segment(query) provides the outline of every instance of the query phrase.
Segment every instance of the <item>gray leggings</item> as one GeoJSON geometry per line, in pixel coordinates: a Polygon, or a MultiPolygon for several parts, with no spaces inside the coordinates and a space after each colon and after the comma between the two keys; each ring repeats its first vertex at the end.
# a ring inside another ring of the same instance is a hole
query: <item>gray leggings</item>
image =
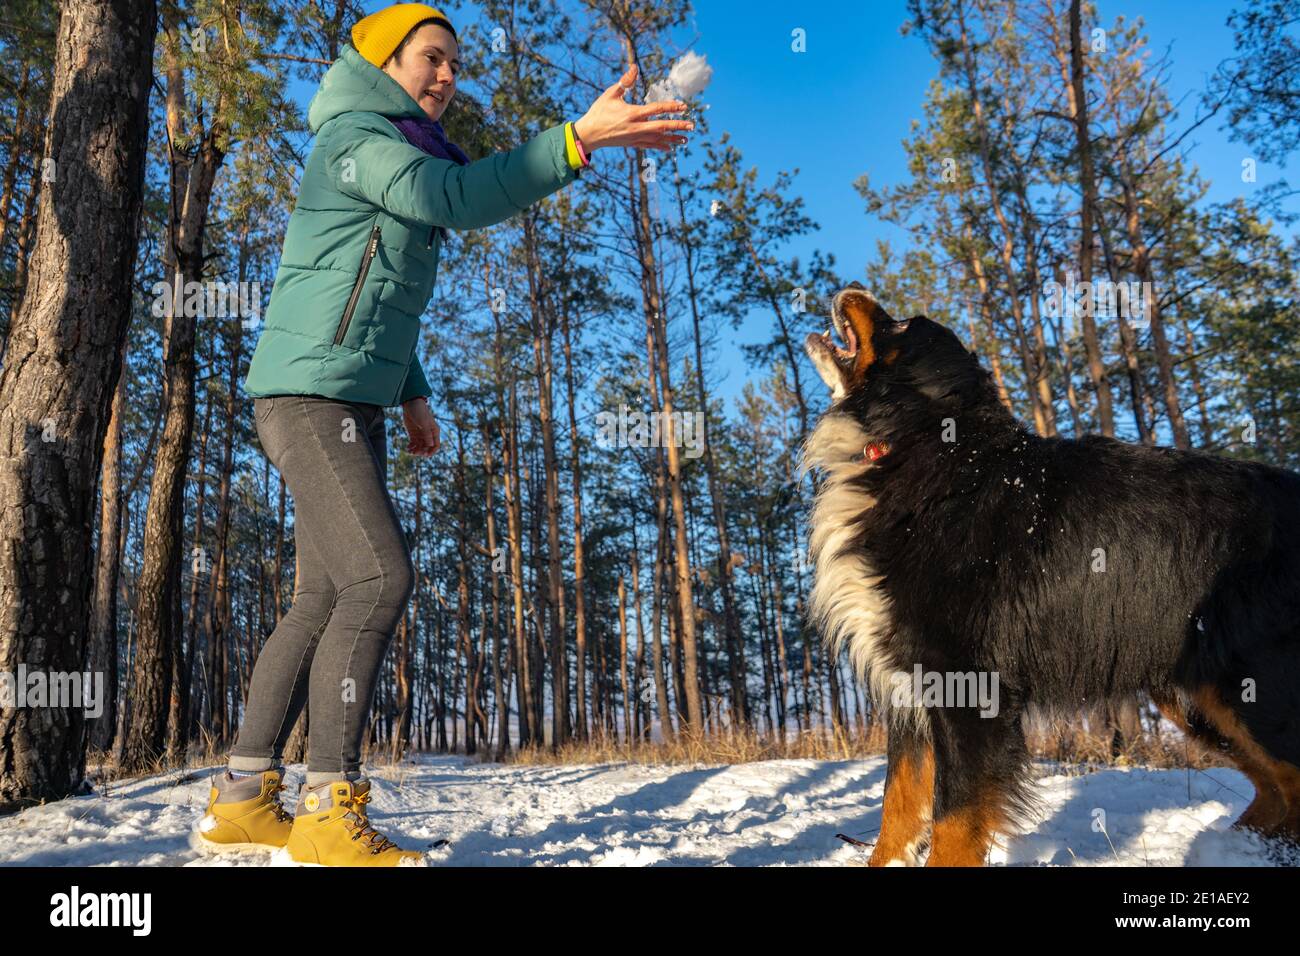
{"type": "Polygon", "coordinates": [[[384,407],[307,395],[281,395],[254,399],[256,431],[267,457],[283,476],[295,506],[294,536],[297,554],[297,583],[292,605],[267,639],[254,666],[243,722],[229,760],[231,770],[258,771],[280,765],[284,747],[305,702],[309,703],[308,786],[331,779],[360,777],[360,747],[383,658],[414,588],[415,575],[405,534],[388,492],[384,407]]]}

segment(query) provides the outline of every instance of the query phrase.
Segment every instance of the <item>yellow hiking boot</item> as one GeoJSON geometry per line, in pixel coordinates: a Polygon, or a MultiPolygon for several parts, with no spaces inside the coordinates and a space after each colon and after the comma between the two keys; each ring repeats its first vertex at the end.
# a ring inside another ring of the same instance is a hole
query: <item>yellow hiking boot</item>
{"type": "Polygon", "coordinates": [[[371,793],[369,779],[335,780],[314,788],[302,787],[286,850],[292,861],[300,864],[330,866],[427,866],[424,852],[402,849],[374,829],[369,822],[367,808],[371,793]]]}
{"type": "Polygon", "coordinates": [[[288,842],[292,825],[292,817],[279,802],[278,795],[283,789],[283,767],[262,772],[259,776],[232,778],[227,769],[213,775],[207,810],[196,826],[190,841],[194,849],[207,853],[221,853],[229,851],[270,850],[282,847],[288,842]]]}

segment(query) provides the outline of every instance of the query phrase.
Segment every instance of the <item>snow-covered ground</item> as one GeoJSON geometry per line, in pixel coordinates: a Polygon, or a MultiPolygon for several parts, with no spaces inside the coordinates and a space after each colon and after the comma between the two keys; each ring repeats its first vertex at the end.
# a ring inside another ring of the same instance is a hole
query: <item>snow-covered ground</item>
{"type": "MultiPolygon", "coordinates": [[[[451,846],[429,852],[432,865],[844,865],[864,862],[868,851],[836,839],[839,833],[870,843],[879,827],[885,765],[883,758],[846,761],[782,760],[728,766],[650,767],[637,765],[517,766],[473,763],[462,758],[419,756],[400,765],[372,769],[371,821],[383,833],[412,848],[449,838],[451,846]]],[[[994,863],[1024,865],[1192,865],[1265,866],[1289,861],[1251,835],[1228,829],[1253,796],[1250,781],[1235,771],[1108,769],[1086,774],[1044,764],[1037,787],[1045,815],[1031,832],[1011,838],[991,856],[994,863]]],[[[155,775],[0,818],[0,865],[264,865],[274,861],[272,853],[213,859],[197,855],[188,844],[189,831],[205,810],[208,787],[205,770],[183,784],[179,772],[155,775]]],[[[289,807],[305,768],[291,766],[284,796],[289,807]]]]}

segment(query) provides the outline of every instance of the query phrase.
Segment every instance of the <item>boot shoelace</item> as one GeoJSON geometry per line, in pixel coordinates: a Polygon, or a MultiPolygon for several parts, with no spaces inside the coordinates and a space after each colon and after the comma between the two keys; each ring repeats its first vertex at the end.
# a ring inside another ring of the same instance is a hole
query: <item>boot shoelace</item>
{"type": "Polygon", "coordinates": [[[343,805],[352,808],[350,815],[356,822],[349,821],[349,825],[353,831],[351,839],[355,841],[362,837],[366,837],[366,844],[375,855],[398,845],[383,836],[369,824],[368,819],[367,805],[370,798],[369,792],[365,792],[354,797],[350,800],[339,801],[343,805]]]}
{"type": "Polygon", "coordinates": [[[288,822],[292,820],[292,815],[287,812],[280,802],[278,796],[280,792],[287,789],[285,785],[281,784],[273,784],[268,794],[269,800],[269,805],[276,817],[278,822],[288,822]]]}

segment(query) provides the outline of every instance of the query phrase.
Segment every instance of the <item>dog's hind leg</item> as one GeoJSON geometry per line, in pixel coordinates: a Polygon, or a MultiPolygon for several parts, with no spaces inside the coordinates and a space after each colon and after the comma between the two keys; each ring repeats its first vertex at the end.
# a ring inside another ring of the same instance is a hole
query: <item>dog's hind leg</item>
{"type": "Polygon", "coordinates": [[[1231,758],[1255,788],[1255,796],[1246,810],[1232,826],[1267,834],[1282,824],[1287,815],[1287,801],[1281,783],[1271,767],[1272,759],[1260,759],[1260,748],[1249,742],[1249,735],[1213,689],[1204,689],[1185,702],[1175,699],[1173,695],[1152,696],[1161,713],[1190,738],[1231,758]],[[1230,728],[1238,729],[1237,740],[1227,732],[1230,728]]]}
{"type": "Polygon", "coordinates": [[[945,708],[930,711],[935,760],[935,804],[931,848],[927,866],[984,866],[995,833],[1008,830],[1013,821],[1026,809],[1027,753],[1019,711],[1005,710],[996,717],[983,718],[974,710],[963,708],[945,708]]]}
{"type": "Polygon", "coordinates": [[[1265,836],[1300,841],[1300,768],[1286,760],[1280,759],[1265,747],[1236,708],[1232,707],[1216,688],[1205,686],[1192,693],[1193,722],[1198,714],[1212,724],[1226,747],[1220,743],[1255,787],[1256,797],[1233,827],[1253,830],[1265,836]]]}
{"type": "Polygon", "coordinates": [[[917,862],[918,852],[929,834],[934,794],[934,753],[923,723],[915,722],[896,710],[889,715],[888,730],[887,771],[880,832],[869,861],[868,866],[913,865],[917,862]]]}

